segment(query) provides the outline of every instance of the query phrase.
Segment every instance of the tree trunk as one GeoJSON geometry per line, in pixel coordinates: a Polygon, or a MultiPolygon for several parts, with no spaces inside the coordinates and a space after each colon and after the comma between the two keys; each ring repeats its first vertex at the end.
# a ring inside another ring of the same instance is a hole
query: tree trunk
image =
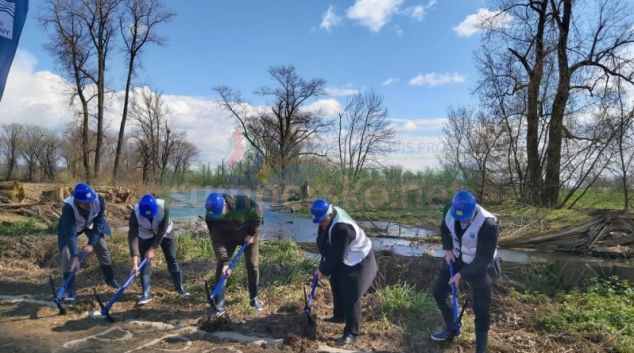
{"type": "Polygon", "coordinates": [[[128,112],[129,96],[131,85],[132,77],[134,70],[134,59],[135,55],[131,54],[130,60],[128,68],[128,73],[126,83],[122,118],[118,138],[113,173],[113,183],[116,183],[118,181],[118,177],[120,166],[120,158],[122,151],[124,143],[124,134],[126,125],[126,121],[128,112]]]}
{"type": "Polygon", "coordinates": [[[568,38],[572,8],[572,0],[564,0],[563,15],[559,21],[559,34],[557,51],[558,61],[559,81],[556,94],[554,98],[553,105],[552,114],[549,126],[546,167],[546,174],[544,191],[542,199],[542,205],[548,207],[559,207],[560,176],[561,154],[563,135],[563,123],[566,107],[569,97],[570,92],[571,72],[568,62],[567,47],[568,38]]]}

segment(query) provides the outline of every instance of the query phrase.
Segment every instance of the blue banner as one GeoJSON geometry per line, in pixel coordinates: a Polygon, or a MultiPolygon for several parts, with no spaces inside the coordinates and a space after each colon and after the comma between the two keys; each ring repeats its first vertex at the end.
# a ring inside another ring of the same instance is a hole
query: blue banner
{"type": "Polygon", "coordinates": [[[4,91],[10,68],[17,50],[18,44],[28,12],[29,0],[0,0],[0,100],[1,102],[4,91]]]}

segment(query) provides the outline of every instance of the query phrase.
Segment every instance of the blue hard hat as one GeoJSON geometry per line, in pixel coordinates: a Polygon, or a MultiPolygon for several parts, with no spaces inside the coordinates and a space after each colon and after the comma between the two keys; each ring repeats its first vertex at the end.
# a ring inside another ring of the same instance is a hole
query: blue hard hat
{"type": "Polygon", "coordinates": [[[321,199],[316,199],[313,203],[310,211],[313,217],[313,223],[317,224],[321,222],[325,217],[331,205],[327,200],[321,199]]]}
{"type": "Polygon", "coordinates": [[[453,199],[450,211],[453,218],[457,220],[462,221],[469,220],[473,216],[476,206],[476,199],[469,191],[465,190],[459,190],[455,195],[453,199]]]}
{"type": "Polygon", "coordinates": [[[221,216],[223,211],[225,201],[223,196],[219,193],[211,193],[207,198],[205,203],[205,207],[209,215],[213,218],[217,218],[221,216]]]}
{"type": "Polygon", "coordinates": [[[85,204],[91,203],[95,200],[97,196],[95,192],[88,185],[84,183],[80,183],[75,186],[73,192],[73,196],[76,201],[80,203],[85,204]]]}
{"type": "Polygon", "coordinates": [[[145,194],[139,201],[139,211],[141,215],[146,218],[150,218],[155,216],[158,211],[158,205],[157,201],[153,196],[149,194],[145,194]]]}

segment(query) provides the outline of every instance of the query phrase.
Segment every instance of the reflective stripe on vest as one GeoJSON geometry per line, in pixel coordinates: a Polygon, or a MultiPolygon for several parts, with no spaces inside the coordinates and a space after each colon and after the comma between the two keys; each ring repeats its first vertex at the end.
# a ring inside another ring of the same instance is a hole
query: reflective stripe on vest
{"type": "Polygon", "coordinates": [[[355,237],[349,246],[343,261],[346,266],[354,266],[359,263],[368,255],[372,248],[372,244],[370,240],[363,231],[349,215],[349,214],[339,207],[333,207],[336,211],[336,215],[332,222],[328,231],[329,243],[331,243],[331,233],[335,224],[342,223],[351,225],[355,231],[355,237]]]}
{"type": "Polygon", "coordinates": [[[92,208],[89,212],[89,216],[86,220],[80,213],[77,206],[74,201],[74,197],[70,196],[63,201],[68,204],[73,208],[75,219],[76,232],[79,233],[86,229],[92,229],[93,225],[93,221],[99,212],[101,207],[98,196],[92,203],[92,208]]]}
{"type": "MultiPolygon", "coordinates": [[[[470,264],[474,259],[476,255],[478,235],[481,228],[487,218],[492,218],[497,224],[497,218],[487,210],[478,205],[476,205],[477,214],[467,229],[465,230],[460,243],[456,234],[455,225],[455,219],[451,216],[451,212],[447,212],[445,218],[445,222],[451,234],[453,242],[453,253],[457,259],[462,253],[462,261],[466,264],[470,264]]],[[[497,256],[497,247],[494,254],[495,259],[497,256]]]]}
{"type": "MultiPolygon", "coordinates": [[[[141,215],[139,208],[139,203],[135,204],[134,209],[138,224],[138,234],[139,238],[144,239],[151,239],[157,234],[159,229],[159,225],[165,214],[165,201],[161,199],[157,199],[158,207],[157,213],[153,219],[151,225],[149,219],[141,215]]],[[[165,235],[169,234],[173,227],[173,223],[171,219],[168,222],[168,224],[165,235]]]]}

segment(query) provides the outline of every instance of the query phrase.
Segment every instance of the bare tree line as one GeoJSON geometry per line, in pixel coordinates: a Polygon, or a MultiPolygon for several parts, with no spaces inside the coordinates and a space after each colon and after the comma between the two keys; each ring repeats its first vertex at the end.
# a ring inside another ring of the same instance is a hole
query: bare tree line
{"type": "Polygon", "coordinates": [[[160,0],[46,0],[37,17],[39,24],[47,31],[48,40],[44,47],[56,60],[60,72],[70,85],[63,90],[68,95],[69,105],[78,117],[80,130],[84,179],[88,182],[100,179],[106,142],[104,129],[108,99],[116,86],[107,75],[113,64],[112,58],[118,53],[124,53],[127,73],[124,88],[124,103],[121,121],[114,152],[114,164],[112,168],[112,181],[117,182],[120,175],[120,169],[126,136],[125,132],[128,122],[130,95],[142,64],[142,52],[149,44],[164,45],[167,40],[158,34],[158,24],[169,22],[176,14],[166,9],[160,0]],[[94,116],[96,128],[94,145],[90,141],[92,120],[94,116]]]}
{"type": "Polygon", "coordinates": [[[482,21],[483,47],[476,55],[476,65],[481,78],[475,92],[480,102],[478,107],[450,107],[442,138],[448,147],[440,156],[446,169],[476,171],[472,185],[476,186],[480,198],[513,198],[522,203],[550,207],[571,207],[601,178],[611,173],[620,178],[626,199],[624,208],[629,208],[628,187],[632,170],[632,114],[634,107],[634,56],[629,50],[634,43],[634,14],[631,2],[611,0],[584,1],[560,0],[490,0],[490,9],[498,13],[482,21]]]}

